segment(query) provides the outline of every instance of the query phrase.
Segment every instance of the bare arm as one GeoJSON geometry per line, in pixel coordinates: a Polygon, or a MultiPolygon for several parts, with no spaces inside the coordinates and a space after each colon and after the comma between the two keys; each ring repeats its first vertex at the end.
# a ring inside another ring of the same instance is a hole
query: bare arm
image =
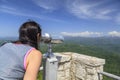
{"type": "Polygon", "coordinates": [[[42,54],[37,50],[32,50],[34,51],[31,51],[27,58],[26,62],[27,64],[26,71],[24,76],[24,80],[36,80],[37,78],[38,73],[41,63],[42,58],[42,54]]]}

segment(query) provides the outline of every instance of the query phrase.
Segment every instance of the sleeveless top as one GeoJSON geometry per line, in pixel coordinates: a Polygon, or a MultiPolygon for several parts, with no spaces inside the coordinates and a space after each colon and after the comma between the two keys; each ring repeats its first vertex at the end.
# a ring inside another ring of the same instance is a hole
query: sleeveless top
{"type": "Polygon", "coordinates": [[[23,78],[25,73],[26,67],[26,63],[25,65],[26,58],[30,52],[30,51],[34,49],[34,48],[27,45],[19,44],[9,43],[8,43],[4,44],[4,45],[0,47],[0,80],[23,80],[23,78]]]}

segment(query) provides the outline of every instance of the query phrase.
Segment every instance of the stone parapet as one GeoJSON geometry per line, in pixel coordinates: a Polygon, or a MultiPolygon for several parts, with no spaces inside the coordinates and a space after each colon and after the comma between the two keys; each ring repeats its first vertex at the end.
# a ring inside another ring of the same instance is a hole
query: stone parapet
{"type": "Polygon", "coordinates": [[[90,56],[76,53],[70,52],[64,52],[62,53],[55,53],[55,54],[58,58],[59,62],[58,69],[58,75],[57,73],[58,77],[57,80],[98,80],[98,73],[99,71],[103,71],[103,67],[105,63],[105,60],[100,58],[90,56]]]}

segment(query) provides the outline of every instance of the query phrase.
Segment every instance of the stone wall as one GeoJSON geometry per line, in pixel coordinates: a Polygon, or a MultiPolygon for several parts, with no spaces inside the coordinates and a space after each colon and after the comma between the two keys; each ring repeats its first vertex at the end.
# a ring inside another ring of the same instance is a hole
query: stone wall
{"type": "Polygon", "coordinates": [[[85,55],[76,53],[69,52],[65,52],[63,53],[55,53],[55,54],[57,57],[59,61],[58,69],[57,80],[99,80],[98,77],[98,73],[99,71],[103,71],[103,67],[105,63],[105,61],[106,60],[95,57],[85,55]]]}

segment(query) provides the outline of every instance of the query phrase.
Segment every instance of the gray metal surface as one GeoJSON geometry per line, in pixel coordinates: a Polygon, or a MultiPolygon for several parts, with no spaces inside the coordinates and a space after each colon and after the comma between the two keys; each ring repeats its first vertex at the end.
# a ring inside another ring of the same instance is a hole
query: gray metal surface
{"type": "Polygon", "coordinates": [[[43,79],[44,80],[57,80],[57,73],[58,65],[58,61],[56,57],[51,57],[53,58],[46,58],[44,63],[44,67],[43,72],[44,70],[43,79]]]}
{"type": "Polygon", "coordinates": [[[101,74],[114,79],[116,80],[120,80],[120,77],[113,74],[112,74],[105,72],[98,72],[99,80],[102,80],[100,78],[100,74],[101,74]]]}

